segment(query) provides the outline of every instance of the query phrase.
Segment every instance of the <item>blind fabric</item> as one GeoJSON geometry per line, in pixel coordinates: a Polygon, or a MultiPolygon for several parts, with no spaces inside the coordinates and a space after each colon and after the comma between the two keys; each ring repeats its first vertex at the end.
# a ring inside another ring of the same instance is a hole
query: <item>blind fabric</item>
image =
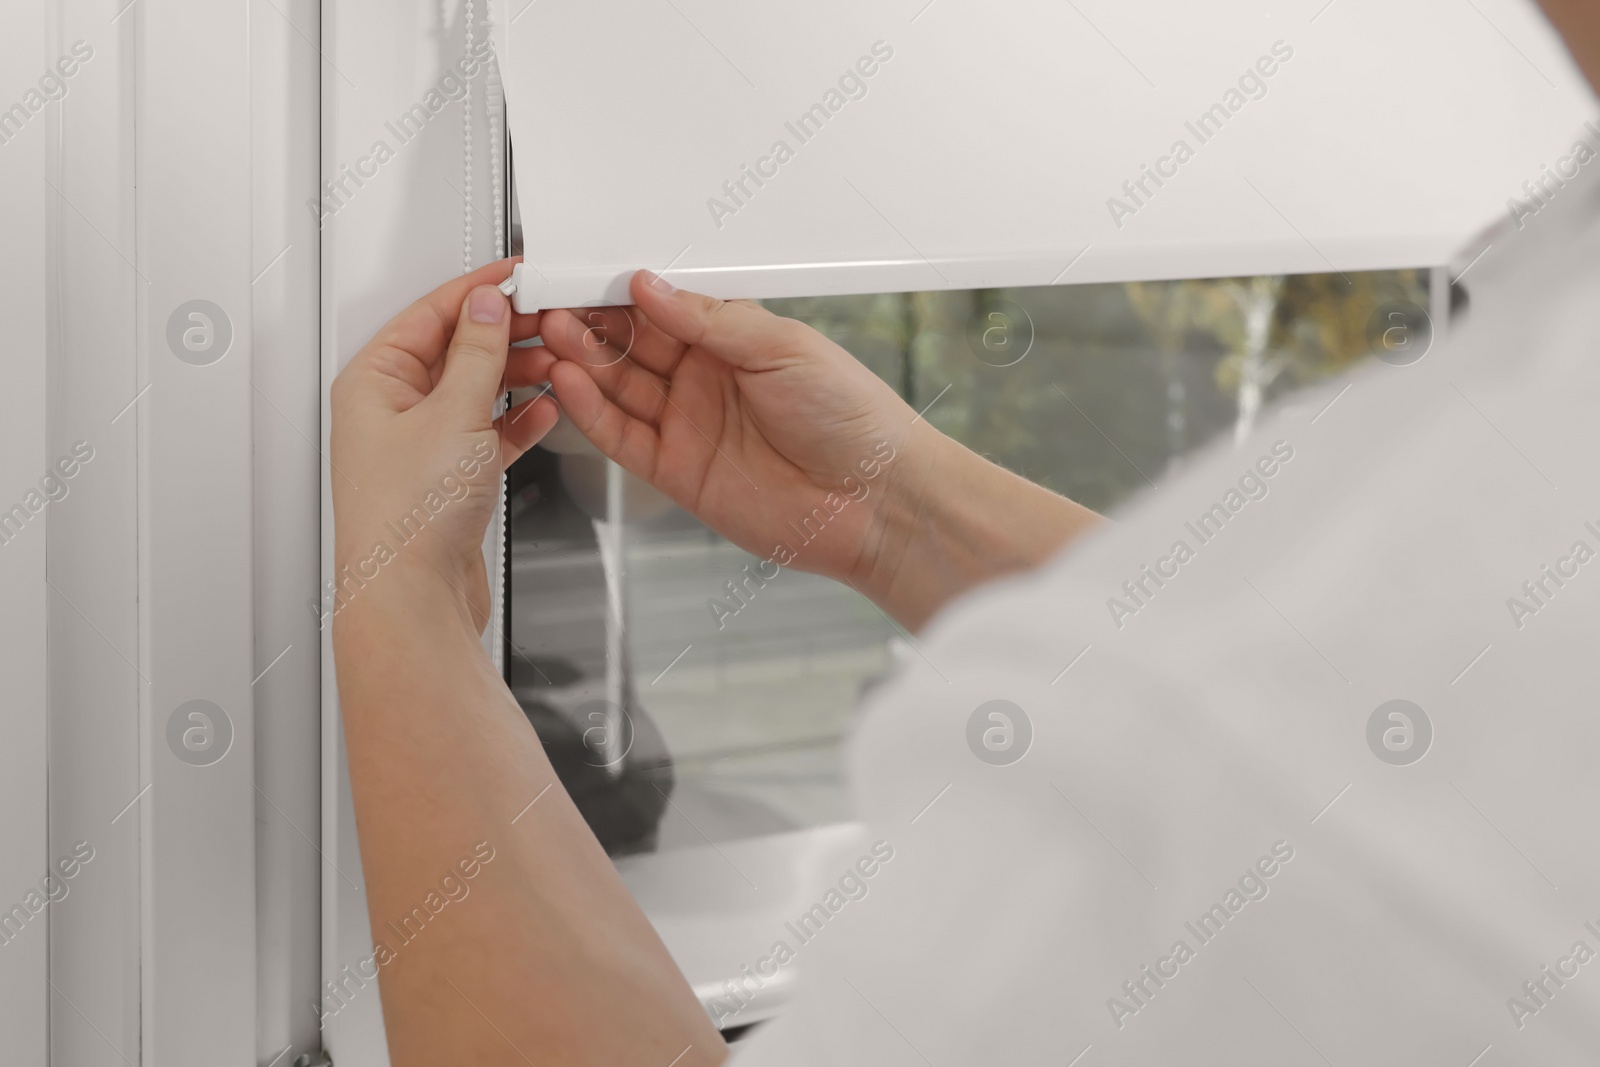
{"type": "Polygon", "coordinates": [[[1015,0],[831,0],[756,5],[727,0],[544,0],[508,14],[500,42],[527,263],[519,303],[532,307],[625,302],[627,275],[642,266],[719,297],[760,297],[1378,269],[1443,264],[1471,235],[1497,219],[1535,210],[1589,159],[1573,150],[1596,104],[1537,10],[1524,0],[1309,0],[1290,4],[1015,0]]]}

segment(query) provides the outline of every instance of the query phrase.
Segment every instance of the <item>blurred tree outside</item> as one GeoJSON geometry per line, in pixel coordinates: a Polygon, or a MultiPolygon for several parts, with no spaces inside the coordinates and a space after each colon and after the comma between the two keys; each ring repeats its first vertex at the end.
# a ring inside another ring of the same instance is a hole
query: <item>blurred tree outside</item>
{"type": "Polygon", "coordinates": [[[1368,354],[1367,323],[1376,309],[1390,300],[1405,300],[1425,307],[1427,303],[1425,271],[1366,272],[1353,275],[1329,274],[1129,284],[1129,298],[1166,350],[1178,355],[1183,343],[1182,333],[1199,330],[1210,333],[1229,353],[1217,367],[1217,386],[1233,393],[1236,407],[1235,440],[1247,437],[1273,384],[1286,374],[1285,387],[1291,389],[1344,370],[1352,363],[1368,354]]]}

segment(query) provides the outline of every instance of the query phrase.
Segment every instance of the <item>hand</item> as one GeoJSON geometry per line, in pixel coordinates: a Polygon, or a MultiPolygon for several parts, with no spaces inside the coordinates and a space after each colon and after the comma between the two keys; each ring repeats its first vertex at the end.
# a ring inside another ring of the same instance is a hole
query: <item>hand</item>
{"type": "Polygon", "coordinates": [[[491,608],[481,543],[498,498],[501,471],[544,435],[559,416],[550,397],[536,398],[493,420],[493,403],[507,389],[542,381],[551,357],[539,349],[508,349],[508,343],[536,335],[540,316],[513,314],[504,296],[494,287],[510,273],[511,261],[501,261],[444,284],[397,315],[353,358],[332,384],[330,458],[335,526],[335,613],[361,602],[369,584],[396,581],[394,572],[443,582],[453,589],[464,620],[481,634],[491,608]]]}
{"type": "Polygon", "coordinates": [[[492,407],[503,389],[541,382],[555,357],[541,348],[507,350],[508,340],[532,337],[539,318],[514,315],[495,287],[510,271],[502,261],[444,285],[399,315],[358,353],[333,385],[331,450],[337,579],[348,600],[332,634],[342,722],[372,929],[378,975],[394,1067],[446,1063],[654,1064],[713,1067],[727,1057],[727,1046],[558,779],[541,744],[479,639],[490,606],[481,543],[496,502],[500,471],[543,435],[558,417],[554,400],[540,396],[493,421],[492,407]],[[471,902],[438,914],[425,937],[400,947],[384,923],[437,894],[441,874],[471,888],[471,902]]]}
{"type": "Polygon", "coordinates": [[[917,415],[896,393],[839,346],[799,321],[779,317],[747,301],[725,302],[676,288],[643,270],[630,283],[637,306],[549,311],[544,315],[544,343],[559,360],[548,370],[554,392],[576,427],[604,453],[748,552],[777,563],[861,584],[874,568],[881,505],[891,491],[909,485],[900,457],[917,415]]]}
{"type": "Polygon", "coordinates": [[[847,581],[907,627],[918,628],[955,595],[1001,574],[1034,566],[1100,519],[1094,513],[991,464],[933,429],[890,388],[844,350],[803,323],[773,315],[749,302],[726,302],[675,288],[642,270],[630,282],[636,307],[547,311],[541,335],[552,356],[548,380],[573,423],[601,452],[645,480],[737,545],[765,560],[847,581]]]}

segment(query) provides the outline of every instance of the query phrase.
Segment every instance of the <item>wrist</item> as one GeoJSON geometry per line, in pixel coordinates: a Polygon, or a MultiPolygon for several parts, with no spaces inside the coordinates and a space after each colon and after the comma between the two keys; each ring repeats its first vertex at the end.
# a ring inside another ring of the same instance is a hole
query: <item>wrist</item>
{"type": "Polygon", "coordinates": [[[896,444],[896,454],[883,483],[858,559],[842,579],[903,623],[914,628],[922,623],[924,612],[909,609],[903,590],[913,584],[933,585],[939,577],[924,570],[933,562],[929,552],[930,524],[941,521],[947,502],[939,498],[953,467],[965,464],[973,454],[922,420],[912,423],[896,444]]]}
{"type": "Polygon", "coordinates": [[[951,599],[986,581],[1038,566],[1078,534],[1101,521],[1100,515],[1000,467],[920,421],[908,433],[896,474],[880,504],[868,542],[870,546],[850,583],[909,629],[919,629],[951,599]]]}
{"type": "Polygon", "coordinates": [[[473,624],[473,613],[467,593],[471,579],[460,568],[417,552],[337,555],[330,588],[324,590],[323,613],[333,621],[336,638],[341,628],[370,624],[392,628],[407,620],[425,621],[437,626],[465,628],[475,641],[482,628],[473,624]]]}

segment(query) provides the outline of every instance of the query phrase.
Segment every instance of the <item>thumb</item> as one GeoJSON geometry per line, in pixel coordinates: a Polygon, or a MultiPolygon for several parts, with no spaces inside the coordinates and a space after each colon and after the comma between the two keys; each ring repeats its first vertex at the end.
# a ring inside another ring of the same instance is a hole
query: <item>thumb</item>
{"type": "Polygon", "coordinates": [[[501,390],[507,361],[510,325],[509,303],[496,286],[482,285],[471,290],[464,301],[446,356],[443,372],[434,393],[465,411],[482,414],[486,425],[495,399],[501,390]]]}
{"type": "Polygon", "coordinates": [[[748,369],[761,369],[754,364],[793,337],[792,331],[803,326],[795,321],[778,316],[754,304],[743,301],[726,301],[691,291],[677,289],[653,272],[641,269],[631,279],[630,289],[636,304],[656,327],[676,340],[700,347],[733,366],[748,369]]]}

